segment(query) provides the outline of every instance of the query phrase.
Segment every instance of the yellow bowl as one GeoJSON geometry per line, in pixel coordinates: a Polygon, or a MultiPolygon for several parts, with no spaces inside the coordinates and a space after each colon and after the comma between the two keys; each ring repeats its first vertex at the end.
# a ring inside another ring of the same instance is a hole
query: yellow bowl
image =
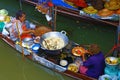
{"type": "Polygon", "coordinates": [[[79,67],[74,63],[72,63],[68,65],[68,70],[69,70],[76,73],[77,72],[79,71],[79,67]]]}

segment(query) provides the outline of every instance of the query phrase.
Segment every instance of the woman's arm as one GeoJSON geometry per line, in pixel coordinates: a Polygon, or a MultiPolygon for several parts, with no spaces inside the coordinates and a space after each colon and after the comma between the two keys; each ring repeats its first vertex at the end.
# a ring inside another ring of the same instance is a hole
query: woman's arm
{"type": "Polygon", "coordinates": [[[93,59],[92,61],[91,56],[89,59],[84,62],[83,61],[83,66],[87,67],[91,67],[89,66],[93,65],[93,59]]]}
{"type": "Polygon", "coordinates": [[[26,30],[22,32],[22,34],[33,33],[35,33],[35,31],[33,30],[26,30]]]}

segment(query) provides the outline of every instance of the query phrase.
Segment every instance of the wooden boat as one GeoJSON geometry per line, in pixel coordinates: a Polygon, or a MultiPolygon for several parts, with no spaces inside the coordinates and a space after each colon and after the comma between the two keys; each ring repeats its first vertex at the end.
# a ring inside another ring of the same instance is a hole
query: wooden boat
{"type": "MultiPolygon", "coordinates": [[[[117,27],[119,22],[119,21],[110,20],[108,19],[104,19],[92,18],[91,16],[85,15],[80,15],[80,11],[79,10],[75,10],[68,8],[60,6],[55,6],[54,12],[55,11],[56,11],[56,15],[55,16],[58,14],[68,17],[71,17],[72,19],[79,20],[87,21],[88,22],[89,21],[93,23],[102,24],[111,25],[117,27]]],[[[37,4],[37,3],[30,0],[23,0],[23,2],[25,2],[34,6],[38,5],[37,4]]]]}
{"type": "MultiPolygon", "coordinates": [[[[50,57],[45,58],[42,56],[40,56],[33,52],[28,49],[24,48],[23,47],[24,51],[24,54],[22,54],[25,58],[26,57],[31,60],[48,68],[53,70],[53,71],[57,72],[61,74],[63,74],[78,80],[97,80],[91,77],[89,77],[85,75],[79,73],[73,72],[69,70],[68,70],[64,67],[63,67],[58,64],[56,64],[55,59],[51,57],[49,58],[50,57]]],[[[0,38],[4,41],[14,49],[20,52],[21,53],[22,53],[22,47],[14,42],[8,37],[10,36],[5,36],[1,34],[3,33],[0,33],[0,38]]],[[[78,17],[79,19],[78,12],[70,10],[67,10],[68,13],[68,11],[72,11],[72,15],[74,13],[76,17],[78,17]]],[[[58,7],[58,12],[60,12],[64,11],[65,13],[66,10],[65,9],[61,7],[62,8],[58,7]]],[[[28,1],[30,0],[25,0],[28,1]]],[[[83,18],[85,17],[80,17],[83,18]]],[[[32,4],[34,4],[33,2],[32,4]]]]}
{"type": "MultiPolygon", "coordinates": [[[[50,57],[43,58],[45,57],[41,56],[40,56],[35,53],[30,51],[25,48],[23,48],[24,50],[24,54],[20,54],[24,56],[22,57],[26,57],[31,60],[39,64],[43,65],[43,66],[53,70],[54,71],[64,75],[66,75],[73,78],[77,80],[97,80],[93,78],[92,78],[82,74],[78,73],[68,70],[66,69],[68,68],[63,67],[58,64],[55,63],[54,60],[55,62],[54,58],[50,57]]],[[[0,34],[0,39],[2,39],[4,41],[14,49],[21,53],[22,53],[22,49],[21,46],[12,41],[9,37],[10,36],[3,36],[1,32],[0,34]]]]}

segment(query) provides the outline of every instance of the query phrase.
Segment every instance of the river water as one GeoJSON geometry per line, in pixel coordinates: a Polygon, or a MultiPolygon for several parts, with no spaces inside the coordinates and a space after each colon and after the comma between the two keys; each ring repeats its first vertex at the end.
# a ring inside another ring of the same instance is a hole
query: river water
{"type": "Polygon", "coordinates": [[[33,61],[30,60],[26,58],[23,61],[22,55],[7,44],[3,41],[0,38],[0,80],[76,80],[74,79],[73,79],[64,75],[59,74],[45,67],[43,67],[43,66],[33,62],[33,61]]]}

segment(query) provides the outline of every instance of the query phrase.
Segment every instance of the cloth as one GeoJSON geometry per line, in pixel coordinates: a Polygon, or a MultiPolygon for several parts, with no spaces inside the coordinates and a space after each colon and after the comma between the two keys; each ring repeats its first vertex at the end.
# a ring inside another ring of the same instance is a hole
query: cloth
{"type": "MultiPolygon", "coordinates": [[[[20,36],[22,40],[26,37],[30,37],[31,39],[31,34],[27,33],[26,34],[24,33],[23,35],[23,32],[20,36]]],[[[24,23],[22,26],[22,30],[25,31],[29,30],[28,29],[24,23]]]]}
{"type": "Polygon", "coordinates": [[[75,10],[77,10],[77,9],[68,4],[64,2],[62,1],[64,0],[52,0],[52,3],[57,6],[60,6],[68,8],[75,10]]]}
{"type": "Polygon", "coordinates": [[[84,66],[80,66],[79,70],[80,69],[79,71],[81,72],[79,73],[86,74],[86,72],[88,69],[88,68],[84,66]]]}
{"type": "Polygon", "coordinates": [[[22,23],[18,20],[15,19],[12,23],[12,25],[9,29],[10,34],[10,38],[14,41],[16,41],[18,38],[18,31],[16,25],[18,25],[18,28],[21,35],[23,31],[21,25],[22,27],[22,23]]]}
{"type": "Polygon", "coordinates": [[[18,36],[18,31],[19,28],[20,35],[22,39],[26,36],[30,36],[29,37],[31,36],[28,34],[22,34],[23,32],[24,31],[28,29],[25,23],[21,23],[20,21],[15,19],[12,23],[12,25],[9,29],[10,34],[10,38],[14,41],[16,41],[18,39],[19,35],[18,36]],[[18,30],[17,27],[18,25],[18,30]]]}
{"type": "Polygon", "coordinates": [[[4,22],[0,22],[0,32],[2,32],[5,24],[4,22]]]}
{"type": "Polygon", "coordinates": [[[82,7],[83,8],[88,6],[86,2],[84,1],[86,0],[68,0],[68,1],[73,3],[78,7],[82,7]]]}
{"type": "Polygon", "coordinates": [[[83,61],[83,66],[87,67],[89,69],[86,71],[86,75],[94,78],[97,78],[104,73],[105,64],[105,60],[104,56],[102,52],[97,53],[99,54],[95,54],[89,57],[88,60],[87,59],[84,63],[83,61]]]}
{"type": "Polygon", "coordinates": [[[74,4],[79,7],[83,7],[83,8],[88,6],[86,2],[84,1],[86,0],[74,0],[74,4]]]}

